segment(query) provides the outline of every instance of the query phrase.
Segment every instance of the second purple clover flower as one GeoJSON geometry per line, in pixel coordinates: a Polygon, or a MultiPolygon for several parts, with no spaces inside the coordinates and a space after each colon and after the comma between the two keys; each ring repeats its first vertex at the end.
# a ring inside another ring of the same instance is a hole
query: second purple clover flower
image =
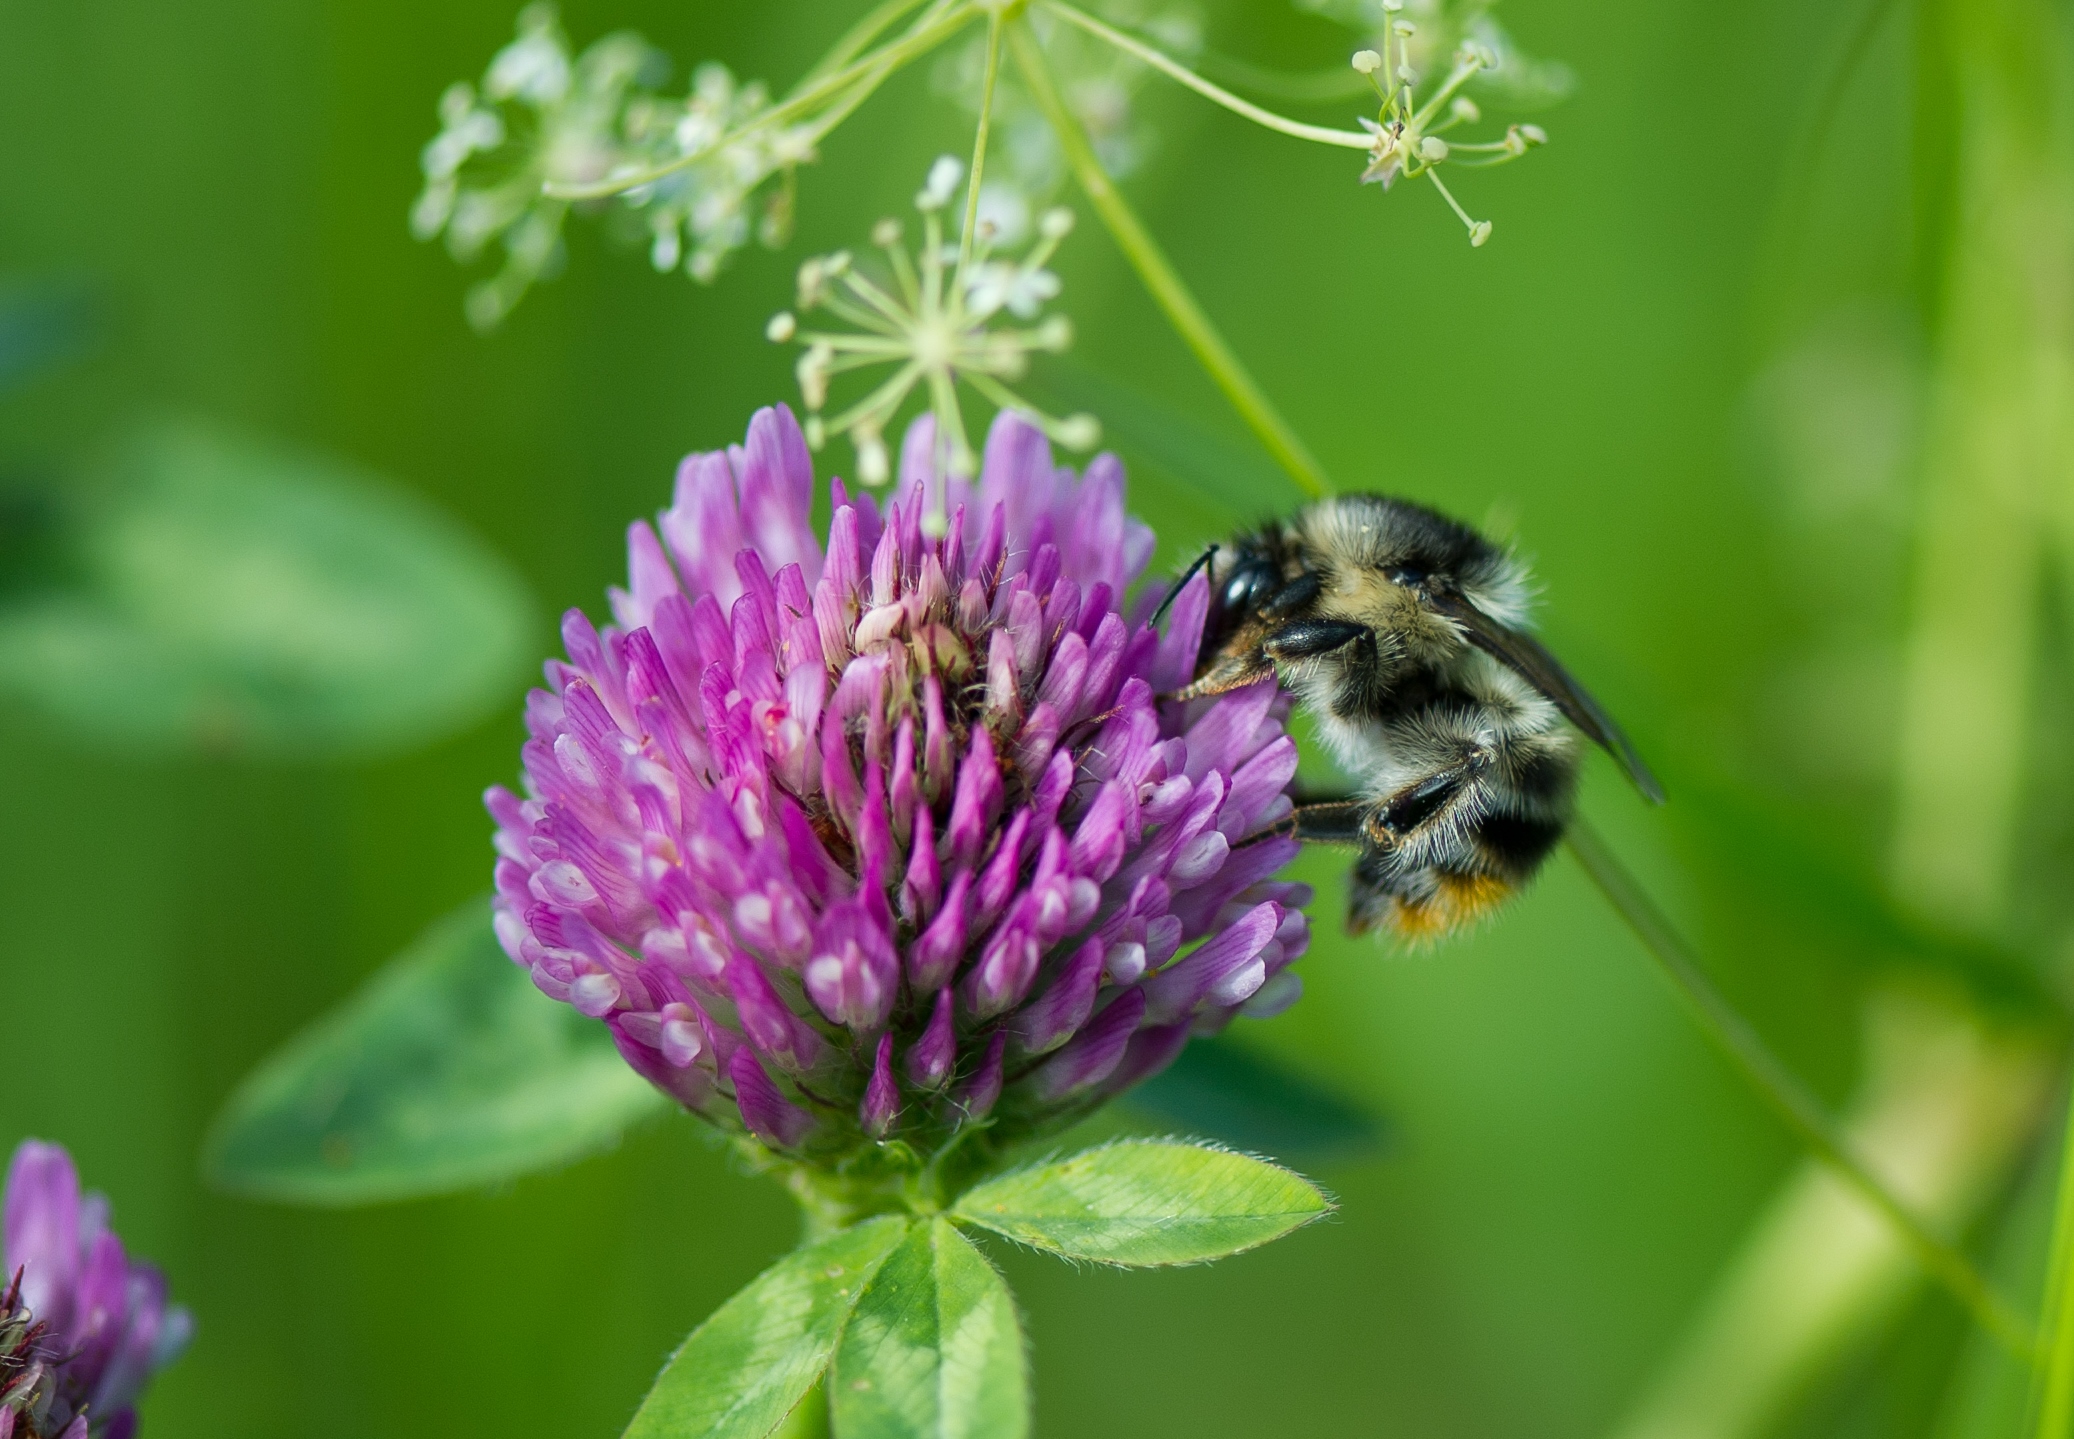
{"type": "MultiPolygon", "coordinates": [[[[689,1109],[815,1168],[855,1170],[862,1155],[920,1162],[976,1128],[994,1131],[984,1147],[1055,1127],[1163,1068],[1192,1035],[1286,1006],[1300,989],[1287,967],[1307,946],[1307,887],[1275,880],[1298,844],[1265,831],[1288,812],[1297,756],[1273,681],[1188,705],[1161,699],[1192,678],[1209,595],[1200,576],[1179,595],[1162,632],[1129,616],[1124,595],[1151,558],[1153,535],[1126,514],[1122,466],[1105,454],[1081,476],[1055,465],[1042,433],[1009,413],[993,424],[976,484],[938,478],[929,420],[911,428],[887,510],[833,480],[826,543],[809,521],[815,486],[808,449],[789,411],[758,412],[743,445],[686,459],[670,509],[630,530],[630,589],[611,594],[617,625],[600,631],[573,609],[562,626],[568,656],[529,699],[525,797],[495,788],[497,933],[543,992],[607,1022],[627,1062],[689,1109]],[[932,538],[924,518],[947,501],[948,532],[932,538]]],[[[1161,596],[1156,585],[1133,608],[1147,615],[1161,596]]]]}
{"type": "Polygon", "coordinates": [[[194,1329],[188,1311],[169,1304],[165,1280],[154,1266],[132,1261],[109,1224],[109,1206],[100,1194],[82,1193],[76,1169],[62,1146],[29,1140],[16,1149],[6,1179],[0,1287],[0,1439],[129,1439],[139,1429],[135,1402],[154,1373],[183,1352],[194,1329]]]}

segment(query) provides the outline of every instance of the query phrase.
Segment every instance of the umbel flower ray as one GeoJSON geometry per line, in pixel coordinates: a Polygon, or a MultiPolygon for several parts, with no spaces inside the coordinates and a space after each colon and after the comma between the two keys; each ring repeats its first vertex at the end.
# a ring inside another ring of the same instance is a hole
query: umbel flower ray
{"type": "Polygon", "coordinates": [[[1123,596],[1151,557],[1152,534],[1125,514],[1122,467],[1104,454],[1081,476],[1054,466],[1045,436],[1013,413],[996,418],[976,484],[941,478],[930,417],[911,426],[887,510],[833,482],[826,543],[808,523],[815,478],[801,429],[780,407],[756,414],[744,445],[686,459],[671,508],[630,530],[630,581],[603,632],[574,610],[563,622],[568,655],[529,700],[525,797],[497,788],[496,926],[506,949],[545,993],[607,1022],[627,1062],[693,1112],[824,1169],[869,1158],[919,1165],[980,1127],[1002,1143],[1072,1118],[1169,1063],[1191,1035],[1288,1004],[1300,989],[1287,967],[1307,947],[1306,888],[1274,879],[1297,845],[1268,831],[1287,811],[1297,752],[1281,726],[1286,702],[1271,681],[1204,702],[1162,701],[1192,674],[1209,598],[1200,576],[1179,595],[1164,633],[1127,617],[1123,596]],[[952,516],[941,538],[920,523],[942,484],[952,516]]]}
{"type": "Polygon", "coordinates": [[[1073,450],[1088,450],[1099,440],[1099,425],[1090,414],[1053,419],[1015,394],[1008,384],[1024,376],[1031,353],[1063,351],[1071,343],[1071,324],[1060,314],[1039,319],[1041,309],[1060,291],[1060,281],[1045,266],[1074,223],[1070,210],[1051,208],[1039,218],[1035,244],[1017,261],[993,256],[991,223],[978,223],[969,255],[946,246],[941,217],[964,177],[961,162],[948,156],[937,159],[914,203],[922,218],[923,243],[911,259],[897,220],[884,219],[874,228],[873,242],[887,257],[888,273],[877,278],[864,274],[848,251],[808,259],[798,273],[798,312],[822,312],[849,325],[848,330],[802,329],[793,311],[776,314],[766,332],[774,342],[797,341],[806,347],[795,368],[808,414],[804,433],[816,451],[830,434],[849,433],[856,450],[858,480],[876,488],[892,478],[885,432],[916,388],[925,390],[941,449],[936,466],[957,480],[972,476],[978,457],[968,438],[957,390],[962,382],[1073,450]],[[883,366],[893,371],[868,394],[833,417],[823,418],[833,375],[883,366]],[[1019,327],[995,324],[1004,312],[1034,325],[1019,327]]]}
{"type": "Polygon", "coordinates": [[[74,1164],[61,1146],[30,1140],[17,1147],[8,1171],[4,1203],[4,1280],[0,1280],[0,1439],[130,1439],[139,1426],[134,1405],[153,1374],[179,1356],[193,1334],[188,1311],[169,1304],[164,1277],[149,1264],[132,1262],[109,1225],[109,1205],[100,1194],[82,1194],[74,1164]]]}

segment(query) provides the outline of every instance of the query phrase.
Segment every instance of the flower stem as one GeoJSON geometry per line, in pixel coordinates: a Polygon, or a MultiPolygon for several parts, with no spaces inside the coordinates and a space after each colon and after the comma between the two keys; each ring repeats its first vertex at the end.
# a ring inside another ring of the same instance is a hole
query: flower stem
{"type": "Polygon", "coordinates": [[[845,67],[886,29],[920,4],[923,0],[885,0],[851,27],[794,88],[794,94],[801,93],[824,77],[845,67]]]}
{"type": "Polygon", "coordinates": [[[853,106],[905,64],[943,42],[978,15],[980,9],[970,0],[960,0],[932,16],[927,16],[901,37],[839,69],[704,146],[661,165],[583,185],[545,185],[542,192],[554,198],[575,200],[604,198],[651,183],[689,167],[758,130],[808,115],[819,105],[855,86],[863,93],[845,97],[853,106]]]}
{"type": "Polygon", "coordinates": [[[987,142],[999,68],[1002,15],[997,11],[990,15],[981,102],[967,187],[967,200],[953,285],[960,296],[972,254],[987,142]]]}
{"type": "Polygon", "coordinates": [[[1066,106],[1027,22],[1017,21],[1007,35],[1016,62],[1035,101],[1057,135],[1068,167],[1154,299],[1214,382],[1269,451],[1307,494],[1322,497],[1331,488],[1320,466],[1232,352],[1123,197],[1100,162],[1078,120],[1066,106]]]}
{"type": "Polygon", "coordinates": [[[1207,80],[1161,52],[1109,26],[1060,0],[1044,0],[1045,7],[1062,19],[1103,40],[1238,115],[1277,132],[1318,143],[1367,151],[1374,145],[1374,138],[1365,132],[1340,130],[1296,121],[1259,107],[1207,80]]]}
{"type": "Polygon", "coordinates": [[[2036,1417],[2036,1439],[2064,1439],[2074,1431],[2074,1097],[2070,1097],[2066,1137],[2062,1147],[2056,1211],[2043,1302],[2045,1364],[2040,1369],[2032,1402],[2036,1417]]]}
{"type": "Polygon", "coordinates": [[[1571,826],[1568,845],[1585,870],[1640,940],[1705,1034],[1812,1154],[1828,1166],[1885,1217],[1914,1252],[1917,1259],[1984,1328],[2020,1357],[2035,1360],[2039,1342],[2029,1326],[1993,1291],[1964,1254],[1935,1234],[1850,1152],[1835,1123],[1822,1106],[1710,982],[1686,942],[1594,831],[1580,821],[1571,826]]]}

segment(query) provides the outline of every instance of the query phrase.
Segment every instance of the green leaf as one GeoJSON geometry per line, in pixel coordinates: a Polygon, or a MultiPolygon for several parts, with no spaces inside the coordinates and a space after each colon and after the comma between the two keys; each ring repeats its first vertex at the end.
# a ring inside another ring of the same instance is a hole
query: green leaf
{"type": "Polygon", "coordinates": [[[846,1320],[886,1258],[909,1231],[906,1217],[886,1216],[866,1221],[799,1248],[767,1269],[697,1328],[669,1361],[624,1434],[629,1439],[763,1439],[787,1416],[827,1367],[846,1320]]]}
{"type": "Polygon", "coordinates": [[[253,1197],[320,1205],[365,1204],[467,1189],[555,1166],[613,1144],[629,1126],[669,1109],[669,1102],[623,1063],[603,1025],[545,997],[502,952],[490,928],[488,904],[479,900],[434,925],[347,1002],[263,1063],[234,1093],[212,1130],[204,1164],[215,1184],[253,1197]]]}
{"type": "Polygon", "coordinates": [[[1332,1211],[1331,1200],[1306,1180],[1281,1166],[1219,1148],[1177,1140],[1131,1140],[1114,1143],[986,1181],[959,1198],[952,1217],[1061,1256],[1127,1266],[1173,1265],[1207,1261],[1265,1244],[1332,1211]]]}
{"type": "Polygon", "coordinates": [[[151,427],[100,459],[62,510],[62,577],[0,604],[0,688],[88,740],[150,751],[195,749],[304,757],[375,753],[421,743],[467,726],[510,698],[521,680],[535,610],[509,565],[452,520],[419,500],[336,460],[270,446],[195,425],[151,427]]]}
{"type": "Polygon", "coordinates": [[[917,1225],[880,1268],[845,1329],[829,1381],[836,1431],[843,1439],[1018,1439],[1029,1431],[1028,1390],[1024,1348],[1012,1298],[999,1273],[947,1220],[937,1218],[917,1225]]]}
{"type": "Polygon", "coordinates": [[[1384,1122],[1363,1104],[1276,1058],[1225,1036],[1193,1039],[1169,1068],[1129,1092],[1124,1102],[1132,1109],[1158,1117],[1178,1127],[1219,1139],[1242,1149],[1311,1162],[1345,1162],[1371,1158],[1381,1152],[1385,1137],[1384,1122]]]}

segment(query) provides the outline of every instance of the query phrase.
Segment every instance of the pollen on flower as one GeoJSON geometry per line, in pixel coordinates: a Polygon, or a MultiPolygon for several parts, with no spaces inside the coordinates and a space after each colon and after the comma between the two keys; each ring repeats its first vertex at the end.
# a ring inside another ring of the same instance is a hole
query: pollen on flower
{"type": "Polygon", "coordinates": [[[910,427],[886,509],[832,481],[826,534],[809,526],[815,484],[806,440],[788,412],[760,411],[743,445],[686,460],[671,507],[629,531],[630,579],[602,632],[574,610],[563,621],[567,654],[529,700],[525,796],[497,788],[497,934],[542,991],[606,1022],[628,1063],[691,1110],[795,1158],[831,1165],[859,1153],[929,1155],[974,1123],[1021,1136],[1071,1118],[1168,1064],[1190,1036],[1294,998],[1282,975],[1307,945],[1306,888],[1276,879],[1297,843],[1276,833],[1297,761],[1272,680],[1206,701],[1163,701],[1192,675],[1208,611],[1208,583],[1198,575],[1173,600],[1163,632],[1135,618],[1158,603],[1124,599],[1152,553],[1152,535],[1126,514],[1121,466],[1099,455],[1082,475],[1055,466],[1044,433],[1011,412],[995,419],[975,483],[943,474],[931,416],[910,427]],[[933,537],[921,517],[948,501],[951,522],[933,537]]]}

